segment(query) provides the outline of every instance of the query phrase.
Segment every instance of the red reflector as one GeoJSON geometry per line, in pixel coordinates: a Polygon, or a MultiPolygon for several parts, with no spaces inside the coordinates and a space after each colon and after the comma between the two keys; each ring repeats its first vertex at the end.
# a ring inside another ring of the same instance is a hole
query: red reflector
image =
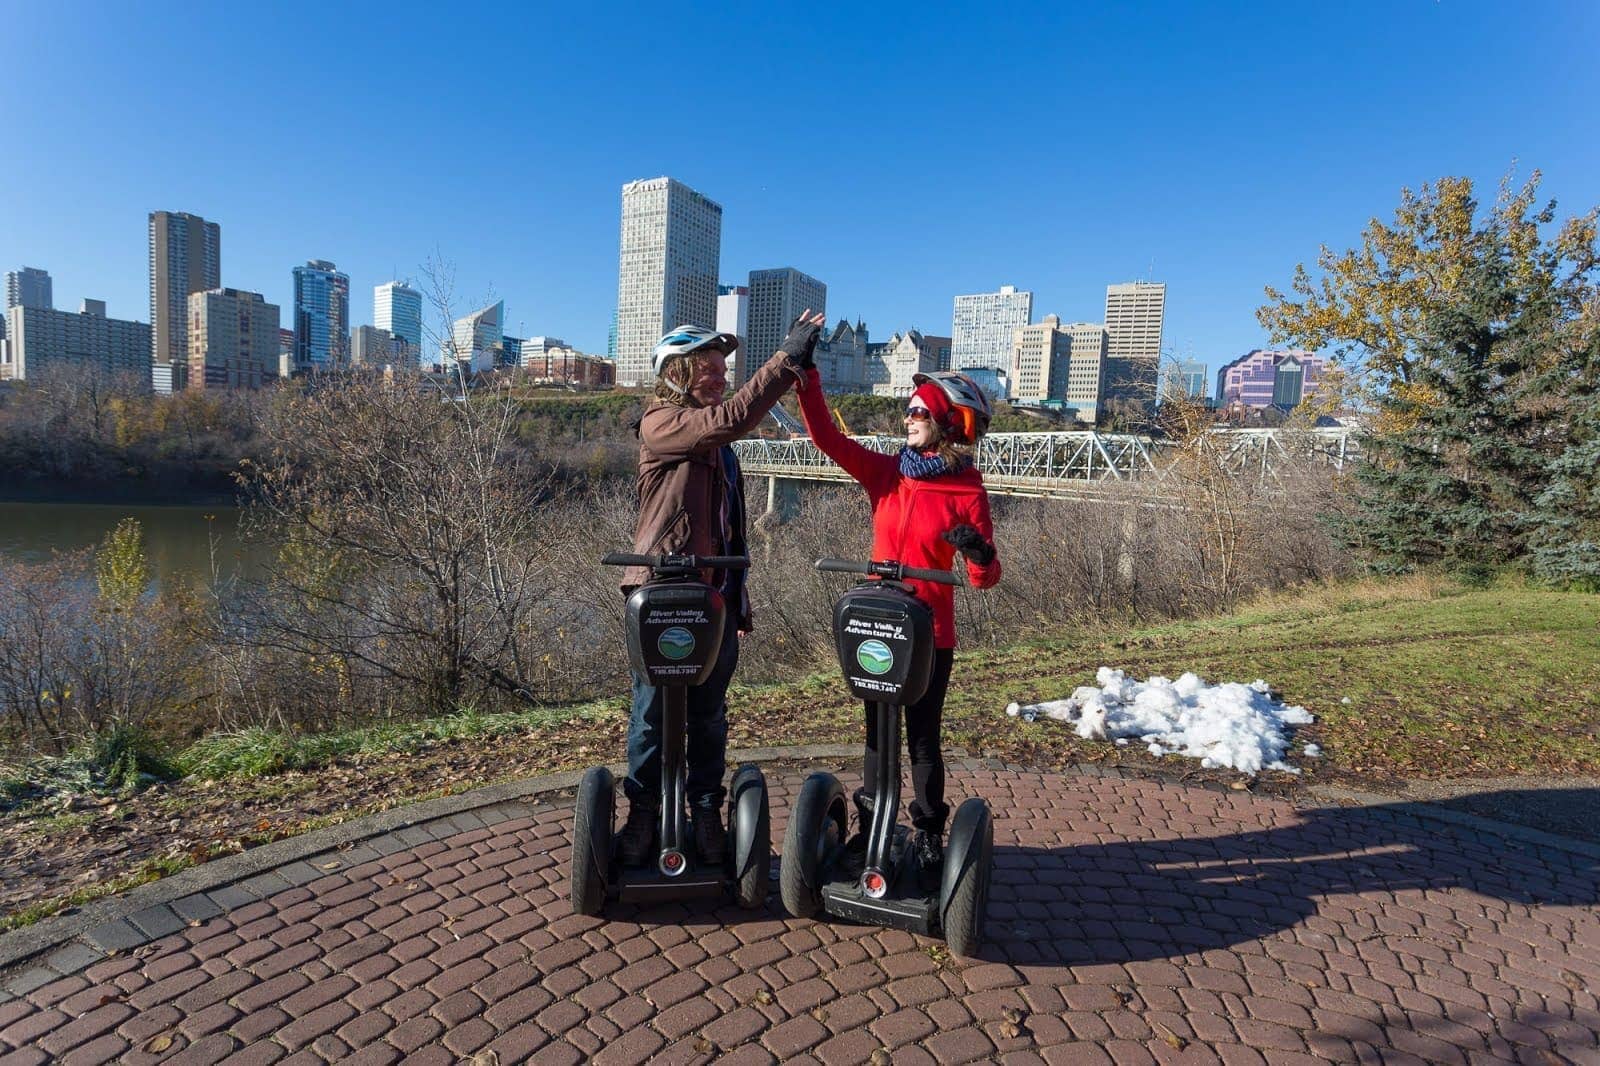
{"type": "Polygon", "coordinates": [[[886,888],[886,881],[882,874],[875,871],[866,873],[863,879],[863,885],[866,891],[870,896],[877,897],[882,895],[886,888]]]}
{"type": "Polygon", "coordinates": [[[667,869],[672,870],[678,869],[683,863],[683,856],[675,852],[670,852],[664,857],[663,862],[667,869]]]}

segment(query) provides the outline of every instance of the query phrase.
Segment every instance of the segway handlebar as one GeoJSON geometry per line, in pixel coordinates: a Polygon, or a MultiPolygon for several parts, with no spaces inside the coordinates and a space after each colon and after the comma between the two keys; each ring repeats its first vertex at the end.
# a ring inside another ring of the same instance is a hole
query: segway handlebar
{"type": "Polygon", "coordinates": [[[818,571],[864,574],[894,581],[912,579],[957,586],[958,580],[951,571],[909,567],[894,561],[872,561],[868,562],[828,558],[817,559],[814,565],[818,571]]]}
{"type": "Polygon", "coordinates": [[[749,558],[741,556],[699,556],[688,554],[647,555],[617,552],[606,553],[601,560],[602,565],[623,566],[637,566],[660,570],[677,569],[695,570],[702,569],[748,569],[749,558]]]}

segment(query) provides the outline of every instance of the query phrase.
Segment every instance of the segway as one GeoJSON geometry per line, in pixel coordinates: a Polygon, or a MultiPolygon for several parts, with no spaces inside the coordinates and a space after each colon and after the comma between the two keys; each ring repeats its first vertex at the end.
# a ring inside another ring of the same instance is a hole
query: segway
{"type": "Polygon", "coordinates": [[[903,581],[909,578],[955,585],[952,573],[905,567],[895,562],[854,562],[825,558],[815,563],[817,570],[870,575],[843,594],[835,604],[833,627],[838,656],[851,693],[870,703],[877,722],[876,785],[864,846],[846,846],[848,807],[844,788],[831,773],[815,772],[804,783],[787,825],[780,870],[780,892],[786,908],[797,917],[811,917],[820,911],[845,919],[943,937],[954,954],[971,957],[981,946],[991,870],[994,825],[986,802],[974,797],[959,805],[950,828],[937,894],[927,893],[907,827],[897,823],[901,788],[901,707],[920,700],[930,681],[934,653],[932,612],[903,581]]]}
{"type": "Polygon", "coordinates": [[[571,899],[574,913],[597,915],[609,899],[647,904],[666,899],[731,895],[742,908],[760,908],[767,899],[771,849],[768,793],[762,770],[751,764],[738,768],[729,791],[728,846],[722,864],[709,866],[692,849],[686,806],[687,689],[702,684],[713,671],[721,647],[726,611],[721,593],[701,580],[702,569],[743,569],[749,565],[745,557],[609,554],[602,559],[604,565],[650,567],[651,578],[631,594],[626,603],[626,628],[631,668],[663,691],[659,850],[653,861],[641,867],[624,866],[614,834],[615,784],[613,774],[605,767],[590,768],[581,779],[576,800],[571,867],[571,899]]]}

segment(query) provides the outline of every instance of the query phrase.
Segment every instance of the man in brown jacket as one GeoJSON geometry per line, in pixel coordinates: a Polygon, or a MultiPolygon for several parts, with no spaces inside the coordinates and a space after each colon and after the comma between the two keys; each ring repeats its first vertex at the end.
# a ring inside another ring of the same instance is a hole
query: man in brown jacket
{"type": "MultiPolygon", "coordinates": [[[[638,524],[633,551],[643,554],[747,555],[745,502],[740,471],[730,443],[752,430],[811,366],[822,318],[807,311],[772,357],[726,401],[726,357],[737,348],[737,337],[692,326],[680,326],[665,336],[655,350],[656,394],[639,422],[638,524]]],[[[721,591],[734,624],[726,627],[716,667],[708,681],[688,692],[686,795],[690,808],[695,846],[704,863],[721,863],[727,839],[721,815],[727,729],[725,695],[738,660],[738,635],[752,630],[752,619],[743,570],[707,571],[706,579],[721,591]]],[[[662,699],[657,689],[635,673],[628,741],[629,772],[623,784],[631,807],[620,837],[623,861],[634,866],[648,861],[654,849],[660,797],[662,699]]],[[[630,568],[624,575],[624,596],[649,578],[648,569],[630,568]]]]}

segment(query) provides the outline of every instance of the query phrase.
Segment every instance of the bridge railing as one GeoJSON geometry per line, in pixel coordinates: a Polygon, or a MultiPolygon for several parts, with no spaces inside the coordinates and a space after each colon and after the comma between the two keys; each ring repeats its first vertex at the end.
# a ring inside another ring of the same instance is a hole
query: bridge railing
{"type": "MultiPolygon", "coordinates": [[[[980,444],[976,463],[993,489],[1009,484],[1035,489],[1042,485],[1081,486],[1096,482],[1160,482],[1170,470],[1178,448],[1169,440],[1141,435],[1076,431],[1049,433],[999,433],[987,435],[980,444]]],[[[1309,462],[1329,464],[1340,470],[1359,456],[1358,438],[1344,427],[1303,430],[1263,429],[1213,429],[1202,439],[1201,447],[1213,448],[1224,467],[1240,474],[1255,473],[1265,482],[1277,480],[1279,469],[1288,464],[1309,462]]],[[[809,438],[796,436],[786,440],[751,438],[734,443],[744,470],[751,474],[834,481],[846,477],[809,438]]],[[[900,436],[860,436],[852,438],[867,448],[889,455],[898,452],[905,442],[900,436]]]]}

